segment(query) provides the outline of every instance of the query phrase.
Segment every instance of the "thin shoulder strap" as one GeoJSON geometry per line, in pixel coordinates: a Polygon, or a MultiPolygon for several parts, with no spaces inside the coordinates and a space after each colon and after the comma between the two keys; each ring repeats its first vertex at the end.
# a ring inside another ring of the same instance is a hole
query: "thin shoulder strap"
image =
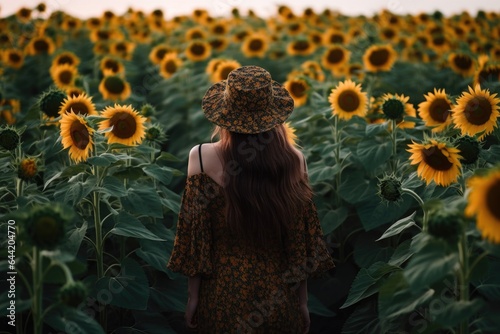
{"type": "Polygon", "coordinates": [[[202,144],[200,144],[199,147],[199,159],[201,172],[204,172],[202,158],[201,148],[202,144]]]}

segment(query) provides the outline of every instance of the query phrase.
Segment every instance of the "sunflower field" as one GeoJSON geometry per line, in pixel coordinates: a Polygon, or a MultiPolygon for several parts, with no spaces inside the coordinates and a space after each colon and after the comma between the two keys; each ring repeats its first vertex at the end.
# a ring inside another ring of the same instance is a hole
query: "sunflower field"
{"type": "Polygon", "coordinates": [[[205,8],[171,18],[158,9],[150,13],[132,9],[123,14],[105,10],[101,16],[84,19],[59,11],[48,13],[43,2],[35,8],[20,8],[16,14],[0,18],[0,189],[1,268],[4,273],[16,271],[15,298],[8,280],[1,280],[2,331],[14,333],[182,333],[187,292],[187,278],[167,270],[185,178],[188,154],[193,145],[211,140],[212,127],[201,111],[201,98],[211,84],[227,78],[229,71],[244,65],[258,65],[268,70],[293,96],[296,108],[287,124],[288,138],[304,152],[324,233],[337,267],[322,277],[309,279],[309,308],[312,320],[311,333],[500,333],[500,99],[500,13],[483,11],[445,16],[440,12],[400,15],[383,10],[373,16],[347,16],[331,10],[294,12],[284,5],[267,18],[233,9],[228,17],[213,17],[205,8]],[[15,327],[8,309],[15,301],[15,327]]]}

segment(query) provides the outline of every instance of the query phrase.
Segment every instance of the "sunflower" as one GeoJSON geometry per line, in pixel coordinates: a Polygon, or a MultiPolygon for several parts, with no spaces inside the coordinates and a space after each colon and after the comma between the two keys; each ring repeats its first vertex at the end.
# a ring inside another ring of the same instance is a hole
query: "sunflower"
{"type": "Polygon", "coordinates": [[[120,105],[115,104],[113,107],[110,106],[104,109],[101,115],[107,119],[100,123],[99,130],[105,130],[111,128],[111,130],[105,133],[109,144],[115,143],[119,143],[130,146],[134,146],[141,143],[145,135],[145,130],[144,123],[146,119],[138,114],[139,113],[130,106],[120,105]]]}
{"type": "Polygon", "coordinates": [[[329,29],[323,33],[323,45],[328,46],[332,44],[346,44],[347,40],[347,38],[345,34],[341,31],[337,29],[329,28],[331,29],[329,29]]]}
{"type": "Polygon", "coordinates": [[[242,67],[240,63],[234,60],[224,60],[218,65],[216,70],[215,70],[211,76],[211,81],[214,83],[224,80],[226,80],[228,76],[231,71],[240,67],[242,67]]]}
{"type": "Polygon", "coordinates": [[[3,61],[6,65],[15,69],[18,69],[22,67],[24,63],[24,54],[20,50],[14,49],[8,49],[3,51],[2,55],[3,61]]]}
{"type": "Polygon", "coordinates": [[[121,33],[117,30],[113,30],[108,28],[98,28],[100,29],[95,29],[91,31],[90,36],[91,41],[95,43],[98,42],[108,42],[112,40],[119,40],[123,37],[121,33]]]}
{"type": "Polygon", "coordinates": [[[66,113],[74,113],[77,115],[87,116],[88,115],[96,115],[98,114],[92,101],[92,97],[87,95],[84,93],[76,96],[72,96],[68,95],[64,100],[60,108],[59,109],[59,113],[62,115],[66,113]]]}
{"type": "Polygon", "coordinates": [[[416,111],[412,103],[409,102],[409,97],[402,94],[401,95],[397,94],[387,94],[382,95],[382,107],[384,102],[390,99],[399,101],[404,107],[403,114],[399,117],[396,118],[397,127],[402,128],[414,128],[415,122],[405,121],[404,116],[416,117],[416,111]]]}
{"type": "Polygon", "coordinates": [[[430,42],[430,47],[435,50],[438,54],[441,54],[450,49],[450,43],[447,37],[443,34],[433,34],[430,39],[429,44],[430,42]]]}
{"type": "Polygon", "coordinates": [[[474,59],[470,56],[464,53],[451,53],[448,57],[448,61],[449,65],[456,73],[460,74],[465,77],[473,75],[475,70],[475,63],[474,59]]]}
{"type": "Polygon", "coordinates": [[[358,81],[362,81],[364,79],[365,73],[363,69],[363,65],[359,63],[351,63],[347,66],[347,70],[345,74],[346,78],[349,79],[353,78],[353,77],[358,79],[358,81]]]}
{"type": "Polygon", "coordinates": [[[288,143],[293,146],[296,146],[297,139],[297,135],[295,134],[296,130],[295,128],[291,126],[290,122],[287,122],[283,123],[283,128],[284,126],[286,138],[288,143]]]}
{"type": "Polygon", "coordinates": [[[130,84],[119,75],[106,75],[101,81],[98,88],[104,99],[115,100],[113,101],[120,100],[124,100],[129,97],[131,93],[131,89],[130,84]]]}
{"type": "Polygon", "coordinates": [[[200,41],[194,41],[190,42],[185,51],[186,55],[187,58],[192,61],[197,62],[202,61],[210,57],[211,53],[211,47],[209,43],[208,42],[200,41]]]}
{"type": "Polygon", "coordinates": [[[68,97],[76,97],[80,95],[86,94],[86,92],[80,88],[76,87],[67,88],[65,92],[68,97]]]}
{"type": "Polygon", "coordinates": [[[95,30],[100,28],[102,24],[102,20],[101,19],[96,17],[94,17],[87,19],[85,22],[86,27],[90,30],[95,30]]]}
{"type": "Polygon", "coordinates": [[[495,45],[490,49],[490,53],[491,57],[494,61],[500,61],[500,45],[495,45]]]}
{"type": "Polygon", "coordinates": [[[73,86],[76,78],[78,74],[78,70],[75,67],[68,64],[63,64],[63,65],[52,67],[50,73],[53,80],[56,86],[64,90],[73,86]]]}
{"type": "Polygon", "coordinates": [[[451,111],[453,107],[452,103],[446,94],[444,89],[438,89],[434,88],[434,93],[429,92],[427,95],[424,95],[426,101],[420,103],[418,107],[418,112],[420,117],[424,120],[425,124],[429,127],[433,127],[432,132],[440,132],[444,130],[447,126],[451,124],[451,111]]]}
{"type": "Polygon", "coordinates": [[[87,160],[93,148],[93,137],[94,131],[88,124],[84,118],[80,115],[71,112],[69,113],[63,113],[60,121],[61,136],[64,149],[69,148],[69,157],[76,162],[85,161],[87,160]]]}
{"type": "Polygon", "coordinates": [[[318,62],[309,60],[301,64],[301,68],[304,72],[305,75],[312,79],[317,81],[322,82],[325,80],[325,75],[321,66],[318,62]]]}
{"type": "Polygon", "coordinates": [[[100,64],[100,68],[103,74],[107,75],[112,74],[124,73],[125,69],[123,63],[119,60],[113,57],[109,56],[106,56],[101,59],[100,64]]]}
{"type": "Polygon", "coordinates": [[[167,53],[169,54],[165,55],[159,66],[160,68],[160,72],[161,76],[167,79],[173,76],[183,64],[182,59],[178,58],[176,53],[167,53]]]}
{"type": "Polygon", "coordinates": [[[328,48],[323,54],[321,60],[323,67],[332,71],[335,73],[339,73],[341,69],[349,60],[350,56],[350,52],[342,46],[336,45],[328,48]]]}
{"type": "Polygon", "coordinates": [[[482,132],[480,139],[484,138],[488,134],[492,132],[497,125],[497,118],[500,116],[499,109],[500,98],[496,98],[497,93],[491,95],[488,89],[482,90],[477,84],[474,89],[469,86],[469,92],[463,92],[461,96],[457,99],[456,104],[452,110],[452,118],[456,128],[460,128],[462,135],[474,136],[476,133],[482,132]]]}
{"type": "Polygon", "coordinates": [[[32,55],[48,54],[52,54],[55,50],[55,45],[52,39],[48,37],[42,36],[32,38],[27,46],[27,48],[26,53],[32,55]]]}
{"type": "Polygon", "coordinates": [[[294,55],[305,56],[312,54],[315,50],[315,46],[309,40],[305,39],[300,39],[288,43],[287,49],[287,53],[290,55],[294,55]]]}
{"type": "Polygon", "coordinates": [[[132,56],[133,51],[135,48],[135,44],[131,42],[125,41],[117,41],[119,42],[114,42],[110,44],[110,51],[111,55],[114,55],[124,59],[130,60],[132,56]]]}
{"type": "Polygon", "coordinates": [[[492,242],[499,244],[500,242],[500,208],[499,204],[500,192],[500,170],[494,170],[483,176],[475,176],[468,180],[467,184],[470,190],[468,198],[468,203],[465,209],[465,214],[470,217],[476,216],[476,223],[478,228],[481,232],[482,236],[492,242]]]}
{"type": "Polygon", "coordinates": [[[211,24],[209,28],[211,33],[215,35],[219,35],[222,36],[226,35],[229,31],[230,27],[229,21],[225,20],[219,20],[211,24]]]}
{"type": "Polygon", "coordinates": [[[459,150],[443,141],[439,141],[435,139],[431,139],[426,142],[419,144],[414,142],[408,145],[410,149],[406,150],[412,154],[409,159],[412,165],[418,164],[417,173],[419,177],[423,178],[428,185],[432,180],[438,185],[447,186],[453,182],[455,182],[460,174],[461,165],[460,160],[459,150]]]}
{"type": "Polygon", "coordinates": [[[269,44],[267,36],[262,33],[254,33],[247,36],[243,42],[241,48],[241,50],[246,57],[263,57],[268,49],[269,48],[269,44]]]}
{"type": "Polygon", "coordinates": [[[351,119],[354,116],[364,117],[367,111],[367,96],[365,92],[362,92],[361,84],[357,84],[350,80],[346,80],[339,83],[331,92],[329,96],[329,100],[332,110],[333,115],[338,115],[339,118],[347,120],[351,119]]]}
{"type": "Polygon", "coordinates": [[[475,72],[474,79],[474,84],[479,85],[483,84],[486,82],[500,82],[500,65],[496,64],[486,64],[482,66],[475,72]]]}
{"type": "Polygon", "coordinates": [[[53,58],[52,63],[52,67],[55,67],[60,65],[67,64],[76,67],[80,64],[80,60],[73,52],[67,51],[65,51],[58,54],[53,58]]]}
{"type": "Polygon", "coordinates": [[[214,51],[219,52],[223,51],[227,48],[229,44],[229,40],[226,37],[222,36],[217,36],[219,37],[211,38],[209,39],[209,43],[211,47],[214,51]]]}
{"type": "Polygon", "coordinates": [[[27,157],[20,160],[18,165],[17,168],[17,174],[18,178],[24,181],[28,182],[33,180],[37,175],[39,171],[39,161],[37,158],[31,157],[27,157]]]}
{"type": "Polygon", "coordinates": [[[293,98],[295,107],[304,105],[307,101],[310,88],[309,84],[305,80],[298,78],[294,78],[287,80],[284,84],[285,89],[287,89],[290,94],[293,98]]]}
{"type": "Polygon", "coordinates": [[[28,8],[24,7],[22,7],[16,12],[16,16],[18,20],[22,23],[27,23],[29,22],[31,18],[32,10],[28,8]]]}
{"type": "Polygon", "coordinates": [[[391,45],[373,45],[366,50],[363,55],[363,63],[366,70],[370,72],[389,71],[392,67],[396,59],[396,53],[391,45]]]}
{"type": "Polygon", "coordinates": [[[298,21],[293,22],[289,23],[288,24],[286,27],[286,31],[287,35],[296,36],[304,32],[307,28],[304,22],[298,20],[298,21]]]}
{"type": "Polygon", "coordinates": [[[226,60],[227,59],[219,58],[214,58],[209,61],[206,67],[205,71],[208,75],[212,75],[217,69],[217,68],[220,64],[226,60]]]}
{"type": "Polygon", "coordinates": [[[195,27],[188,29],[185,34],[185,39],[186,41],[203,40],[207,38],[207,33],[203,28],[199,27],[195,27]]]}
{"type": "Polygon", "coordinates": [[[81,28],[82,24],[82,23],[79,19],[71,17],[66,17],[63,21],[61,25],[62,30],[67,31],[76,31],[81,28]]]}

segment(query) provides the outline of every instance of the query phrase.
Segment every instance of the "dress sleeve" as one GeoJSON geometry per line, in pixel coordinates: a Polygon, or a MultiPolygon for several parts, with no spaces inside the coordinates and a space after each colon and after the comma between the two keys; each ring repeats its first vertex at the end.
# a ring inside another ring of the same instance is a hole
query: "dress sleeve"
{"type": "Polygon", "coordinates": [[[181,202],[181,206],[178,218],[176,235],[173,250],[167,267],[172,271],[181,273],[187,276],[194,276],[199,274],[205,276],[209,276],[212,271],[211,249],[212,243],[212,237],[211,228],[207,212],[205,196],[203,196],[202,185],[199,178],[197,176],[188,178],[181,202]]]}
{"type": "Polygon", "coordinates": [[[287,251],[289,266],[285,276],[288,283],[295,283],[305,279],[311,276],[317,276],[326,271],[335,267],[333,260],[328,250],[326,245],[314,202],[311,200],[305,207],[302,213],[294,226],[292,226],[289,232],[287,251]]]}

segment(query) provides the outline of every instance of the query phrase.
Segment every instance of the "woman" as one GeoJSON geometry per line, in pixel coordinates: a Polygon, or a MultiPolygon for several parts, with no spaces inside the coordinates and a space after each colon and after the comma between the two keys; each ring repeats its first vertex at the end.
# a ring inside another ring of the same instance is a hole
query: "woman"
{"type": "Polygon", "coordinates": [[[181,205],[174,248],[168,266],[172,270],[188,276],[188,302],[186,310],[187,326],[203,333],[308,333],[310,323],[307,305],[307,276],[327,270],[335,266],[322,239],[322,234],[307,177],[303,154],[288,143],[283,123],[293,111],[293,99],[281,85],[274,81],[266,70],[256,66],[244,66],[232,71],[227,80],[214,84],[205,94],[202,105],[206,118],[217,125],[216,131],[220,138],[218,142],[195,146],[189,154],[187,182],[181,205]]]}

